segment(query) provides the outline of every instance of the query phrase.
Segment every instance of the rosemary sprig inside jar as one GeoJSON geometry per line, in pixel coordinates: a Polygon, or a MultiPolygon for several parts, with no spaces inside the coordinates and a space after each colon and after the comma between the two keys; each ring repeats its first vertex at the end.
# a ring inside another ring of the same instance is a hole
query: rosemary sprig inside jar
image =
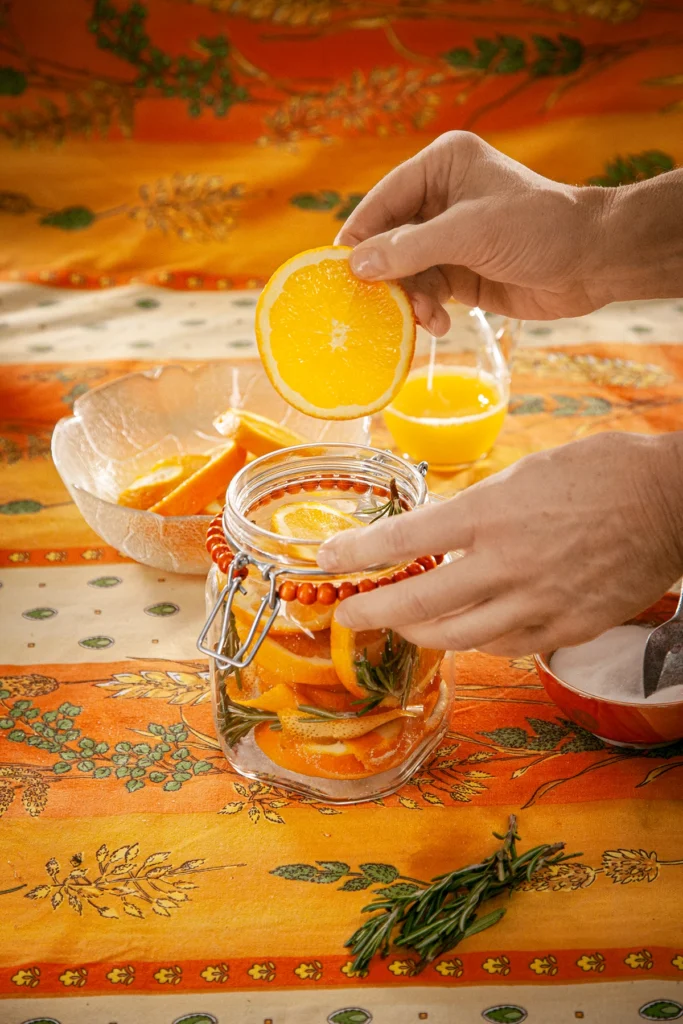
{"type": "MultiPolygon", "coordinates": [[[[363,715],[373,710],[387,697],[397,698],[404,710],[407,704],[412,677],[418,655],[417,647],[389,630],[387,634],[387,640],[378,665],[372,665],[368,659],[366,651],[355,660],[356,677],[360,686],[367,691],[367,697],[356,702],[358,706],[357,715],[363,715]]],[[[368,515],[370,524],[386,516],[399,515],[404,511],[395,478],[391,477],[389,484],[389,500],[384,504],[373,508],[357,510],[356,515],[368,515]]]]}
{"type": "Polygon", "coordinates": [[[229,747],[234,747],[258,725],[264,722],[269,723],[270,728],[279,731],[282,727],[277,713],[254,707],[245,706],[232,700],[228,695],[224,685],[222,684],[218,708],[218,723],[220,731],[229,747]]]}
{"type": "Polygon", "coordinates": [[[396,479],[392,477],[389,484],[389,497],[386,503],[381,505],[362,509],[356,509],[355,516],[369,516],[368,524],[370,524],[386,516],[391,516],[400,514],[404,511],[398,490],[396,479]]]}
{"type": "Polygon", "coordinates": [[[389,629],[379,664],[372,665],[367,656],[367,650],[355,660],[355,669],[358,683],[367,693],[367,697],[355,702],[358,715],[363,715],[373,710],[387,697],[398,699],[403,710],[407,707],[412,679],[419,655],[417,647],[389,629]]]}
{"type": "Polygon", "coordinates": [[[582,855],[578,853],[564,855],[564,843],[541,844],[519,855],[516,846],[519,839],[515,814],[511,814],[506,835],[493,834],[503,843],[498,850],[481,861],[435,878],[426,886],[403,884],[381,890],[378,899],[362,910],[374,915],[362,924],[344,945],[354,954],[353,972],[365,971],[374,955],[386,956],[391,946],[409,947],[419,955],[418,971],[422,969],[437,957],[446,954],[463,940],[498,923],[508,910],[502,906],[479,917],[479,912],[487,902],[507,891],[511,893],[521,882],[530,880],[535,872],[546,866],[560,863],[582,855]]]}

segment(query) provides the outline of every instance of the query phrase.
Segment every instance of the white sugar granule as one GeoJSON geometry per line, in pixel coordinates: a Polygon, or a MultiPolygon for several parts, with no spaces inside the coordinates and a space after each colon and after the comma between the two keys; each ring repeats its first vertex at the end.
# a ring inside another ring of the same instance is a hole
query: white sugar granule
{"type": "Polygon", "coordinates": [[[611,629],[590,642],[574,647],[560,648],[550,659],[550,667],[555,675],[580,691],[611,700],[636,703],[665,703],[683,701],[683,682],[657,692],[646,700],[643,693],[643,656],[647,640],[651,630],[649,626],[627,625],[611,629]]]}

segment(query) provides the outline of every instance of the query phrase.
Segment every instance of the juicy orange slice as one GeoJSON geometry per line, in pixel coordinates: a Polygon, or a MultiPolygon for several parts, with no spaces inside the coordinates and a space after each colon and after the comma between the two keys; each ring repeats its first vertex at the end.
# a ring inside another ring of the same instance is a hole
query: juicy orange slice
{"type": "MultiPolygon", "coordinates": [[[[330,654],[329,635],[321,632],[313,639],[303,633],[291,634],[283,634],[276,637],[267,634],[255,656],[254,664],[262,681],[270,686],[278,683],[297,684],[305,684],[317,686],[338,686],[339,682],[330,654]]],[[[235,621],[240,640],[244,642],[248,634],[248,626],[236,616],[235,621]]]]}
{"type": "Polygon", "coordinates": [[[118,503],[131,508],[146,510],[161,500],[186,479],[209,461],[209,455],[193,454],[177,454],[156,462],[149,472],[137,478],[119,495],[118,503]]]}
{"type": "Polygon", "coordinates": [[[334,617],[331,624],[331,656],[338,678],[348,690],[358,698],[366,698],[368,693],[358,682],[355,663],[357,658],[367,652],[368,659],[372,665],[379,664],[386,641],[386,634],[380,630],[373,630],[357,632],[342,626],[334,617]]]}
{"type": "Polygon", "coordinates": [[[230,408],[214,420],[214,427],[221,435],[229,437],[250,453],[258,457],[280,449],[305,444],[305,439],[290,429],[260,415],[239,409],[230,408]]]}
{"type": "Polygon", "coordinates": [[[405,380],[413,356],[415,341],[415,319],[410,302],[401,285],[390,282],[363,282],[352,274],[348,260],[350,247],[324,247],[304,252],[286,262],[274,273],[261,294],[256,311],[256,336],[262,363],[273,386],[294,407],[311,416],[327,419],[353,419],[378,411],[393,399],[405,380]]]}
{"type": "MultiPolygon", "coordinates": [[[[276,617],[270,630],[271,634],[294,634],[302,631],[317,632],[330,628],[335,606],[316,604],[306,606],[297,601],[282,603],[283,611],[276,617]]],[[[250,626],[260,606],[261,597],[266,592],[263,588],[256,590],[253,580],[246,583],[246,595],[237,590],[232,607],[236,616],[250,626]]]]}
{"type": "Polygon", "coordinates": [[[246,451],[233,442],[216,454],[199,469],[163,498],[152,506],[150,511],[165,516],[184,516],[197,514],[222,491],[224,491],[232,478],[244,465],[246,457],[246,451]]]}
{"type": "MultiPolygon", "coordinates": [[[[284,504],[275,510],[271,520],[271,531],[281,536],[313,541],[320,544],[341,531],[356,528],[364,525],[360,520],[349,514],[338,510],[322,503],[310,502],[284,504]]],[[[315,562],[317,548],[300,545],[290,545],[289,549],[292,555],[306,561],[315,562]]]]}
{"type": "MultiPolygon", "coordinates": [[[[374,630],[355,632],[340,625],[334,617],[331,624],[331,657],[339,679],[352,694],[365,698],[368,694],[358,681],[356,669],[356,660],[362,655],[366,656],[371,665],[379,665],[387,638],[386,631],[374,630]]],[[[444,656],[444,651],[420,648],[418,660],[411,686],[411,695],[416,698],[434,676],[444,656]]]]}
{"type": "Polygon", "coordinates": [[[343,780],[364,778],[375,773],[373,769],[367,769],[350,750],[348,743],[339,741],[331,743],[301,743],[285,739],[282,731],[272,730],[267,722],[257,726],[254,733],[256,743],[267,757],[281,767],[301,775],[343,780]]]}

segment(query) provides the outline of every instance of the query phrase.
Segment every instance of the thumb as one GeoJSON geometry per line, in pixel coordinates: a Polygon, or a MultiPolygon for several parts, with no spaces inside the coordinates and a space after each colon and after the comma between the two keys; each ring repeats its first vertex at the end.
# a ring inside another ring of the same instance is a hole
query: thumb
{"type": "Polygon", "coordinates": [[[350,255],[350,268],[357,277],[365,280],[396,279],[408,277],[440,264],[458,265],[476,269],[481,245],[483,203],[479,200],[467,200],[459,203],[425,223],[405,225],[376,235],[358,244],[350,255]]]}

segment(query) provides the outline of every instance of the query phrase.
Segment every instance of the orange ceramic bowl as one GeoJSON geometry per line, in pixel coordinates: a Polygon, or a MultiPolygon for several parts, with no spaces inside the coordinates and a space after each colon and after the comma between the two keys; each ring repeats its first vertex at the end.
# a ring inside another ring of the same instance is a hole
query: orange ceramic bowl
{"type": "MultiPolygon", "coordinates": [[[[537,673],[547,693],[571,720],[606,742],[614,745],[644,748],[665,745],[683,738],[683,701],[640,705],[628,702],[620,702],[586,694],[556,676],[549,667],[552,653],[535,655],[537,673]]],[[[674,614],[679,595],[668,594],[662,600],[630,622],[658,626],[674,614]]]]}

